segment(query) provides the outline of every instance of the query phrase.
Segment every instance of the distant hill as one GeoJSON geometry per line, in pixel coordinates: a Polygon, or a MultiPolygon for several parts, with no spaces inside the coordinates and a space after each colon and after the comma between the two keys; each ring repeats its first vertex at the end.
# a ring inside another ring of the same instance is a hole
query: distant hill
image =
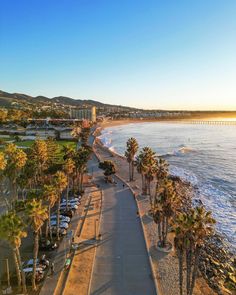
{"type": "Polygon", "coordinates": [[[69,106],[80,107],[84,107],[95,106],[99,108],[117,107],[126,109],[134,109],[135,111],[135,108],[105,104],[98,101],[92,100],[73,99],[73,98],[61,96],[50,98],[43,96],[39,96],[33,97],[25,94],[17,93],[8,93],[0,90],[0,107],[10,107],[17,103],[17,104],[22,105],[28,104],[31,105],[37,105],[39,104],[44,105],[51,104],[55,103],[69,106]]]}

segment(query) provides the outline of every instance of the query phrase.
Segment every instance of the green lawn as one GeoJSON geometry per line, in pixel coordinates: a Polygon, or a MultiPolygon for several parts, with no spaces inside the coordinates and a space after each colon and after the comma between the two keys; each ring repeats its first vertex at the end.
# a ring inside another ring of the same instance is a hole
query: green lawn
{"type": "MultiPolygon", "coordinates": [[[[67,145],[71,147],[76,148],[76,143],[75,141],[67,140],[58,140],[56,141],[58,145],[62,148],[63,146],[67,145]]],[[[32,140],[28,140],[26,141],[14,142],[14,144],[15,144],[19,147],[28,148],[32,146],[34,141],[32,140]]],[[[8,139],[9,140],[13,140],[14,138],[9,139],[3,138],[0,137],[0,139],[3,139],[3,144],[7,144],[8,139]]],[[[4,148],[0,147],[0,151],[1,150],[4,148]]]]}

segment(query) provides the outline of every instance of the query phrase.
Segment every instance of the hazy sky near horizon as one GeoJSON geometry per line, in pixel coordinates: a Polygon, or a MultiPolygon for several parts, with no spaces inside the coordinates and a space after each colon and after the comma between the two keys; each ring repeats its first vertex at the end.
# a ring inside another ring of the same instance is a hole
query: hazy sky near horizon
{"type": "Polygon", "coordinates": [[[20,92],[35,96],[42,95],[51,97],[60,95],[83,99],[94,99],[102,102],[147,108],[170,109],[215,109],[236,110],[236,0],[95,0],[0,0],[0,89],[9,92],[20,92]]]}

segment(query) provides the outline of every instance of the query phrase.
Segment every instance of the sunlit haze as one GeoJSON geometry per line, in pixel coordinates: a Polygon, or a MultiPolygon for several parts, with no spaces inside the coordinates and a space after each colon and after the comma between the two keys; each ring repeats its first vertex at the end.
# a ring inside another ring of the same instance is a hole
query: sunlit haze
{"type": "Polygon", "coordinates": [[[173,0],[168,1],[152,0],[147,1],[135,0],[99,0],[72,0],[68,1],[48,0],[35,1],[29,0],[9,0],[0,2],[0,89],[9,92],[19,92],[35,96],[40,95],[51,97],[61,95],[81,99],[92,99],[107,103],[137,107],[163,109],[222,110],[236,110],[236,0],[201,0],[195,1],[183,0],[179,1],[173,0]]]}

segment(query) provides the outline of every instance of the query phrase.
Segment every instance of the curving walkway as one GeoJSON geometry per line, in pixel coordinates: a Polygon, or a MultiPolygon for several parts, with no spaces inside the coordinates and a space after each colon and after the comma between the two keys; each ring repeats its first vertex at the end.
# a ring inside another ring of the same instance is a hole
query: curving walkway
{"type": "Polygon", "coordinates": [[[123,183],[116,178],[117,185],[107,184],[103,181],[102,171],[96,169],[95,160],[93,160],[90,166],[93,165],[93,174],[95,178],[95,182],[100,185],[104,192],[102,214],[100,229],[102,236],[102,240],[100,244],[97,248],[93,272],[92,274],[90,294],[93,295],[105,294],[114,295],[152,295],[156,293],[150,267],[139,217],[136,216],[137,208],[131,192],[127,187],[123,188],[123,183]]]}

